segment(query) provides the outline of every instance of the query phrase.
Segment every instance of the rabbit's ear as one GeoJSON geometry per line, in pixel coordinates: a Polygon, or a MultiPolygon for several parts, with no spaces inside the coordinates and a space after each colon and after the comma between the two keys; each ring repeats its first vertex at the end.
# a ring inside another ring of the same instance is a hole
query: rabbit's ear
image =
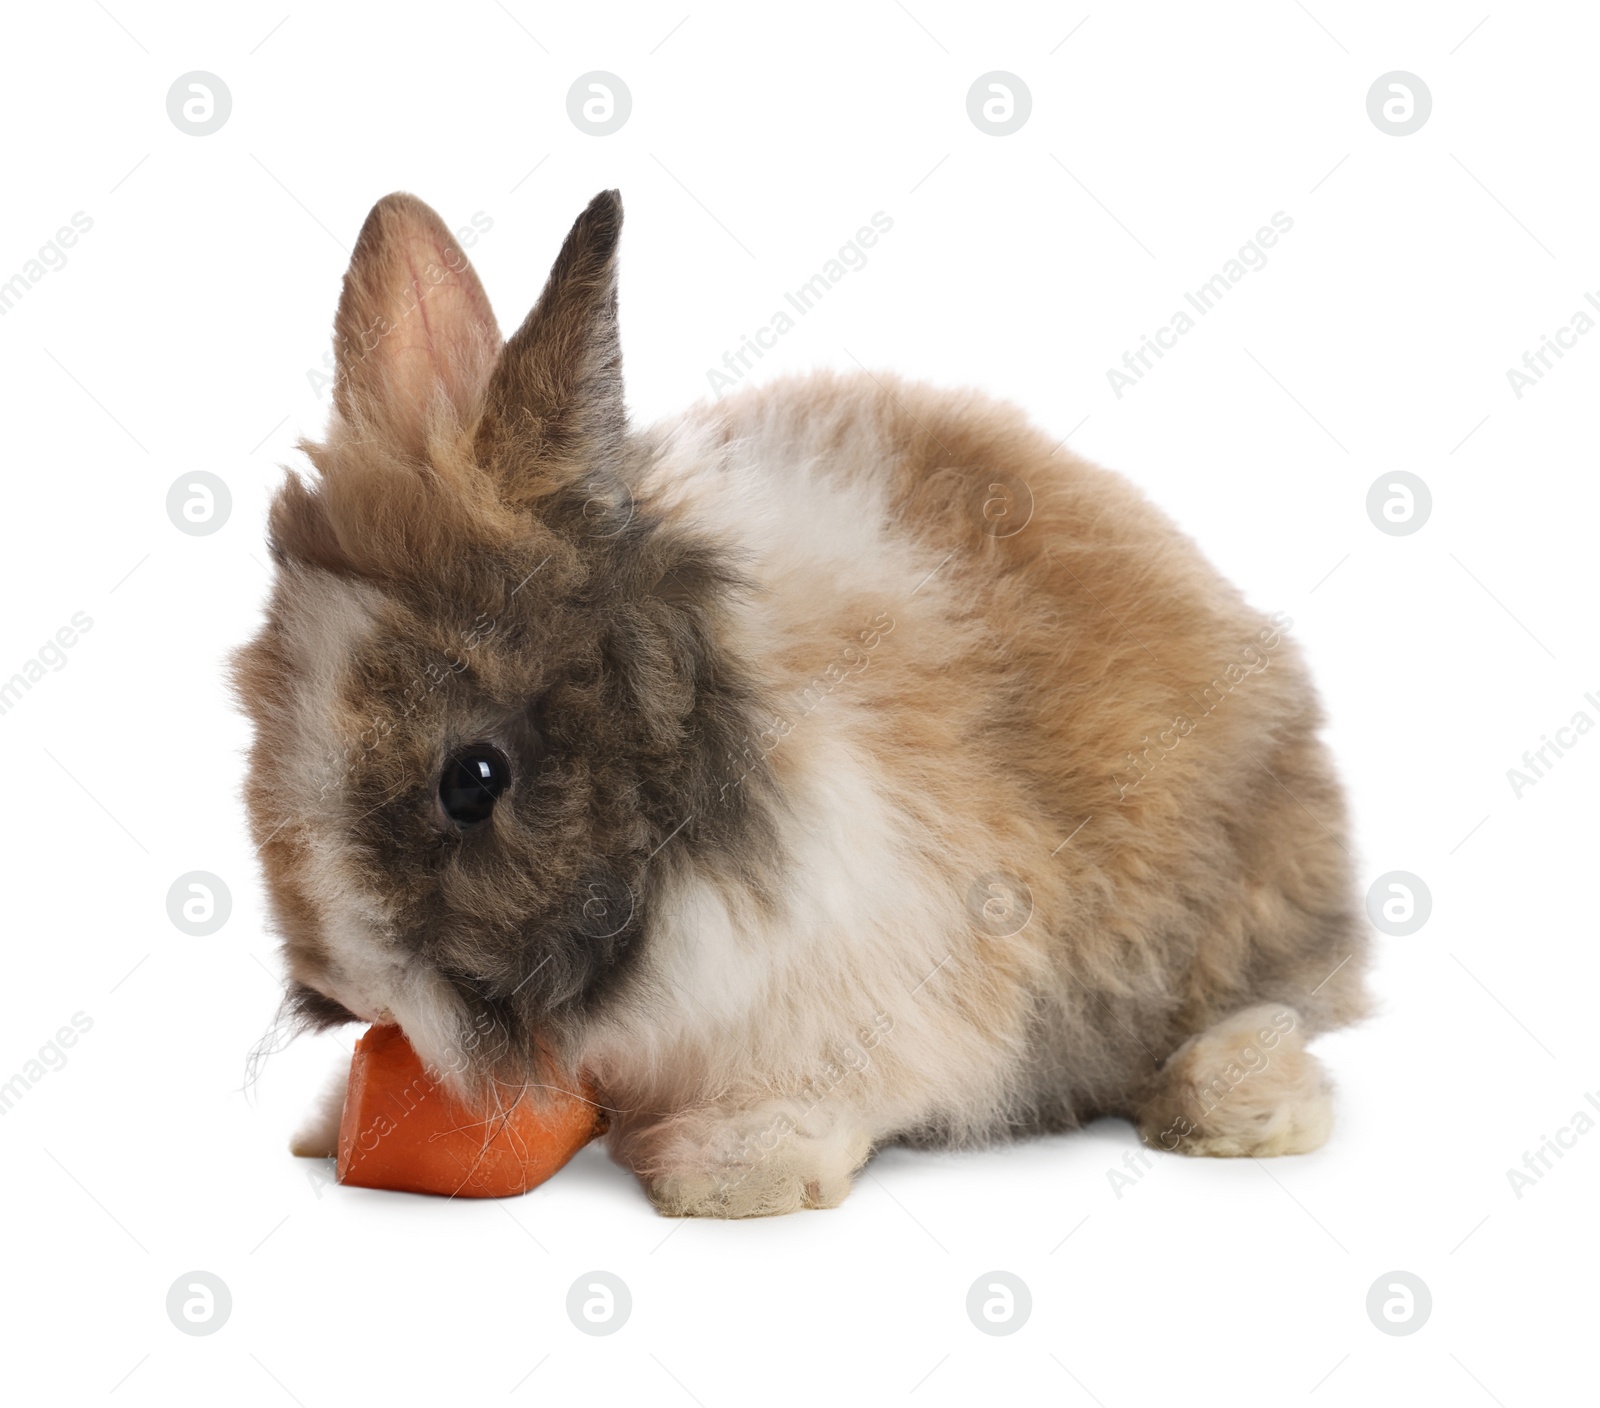
{"type": "Polygon", "coordinates": [[[616,254],[622,219],[620,194],[615,189],[597,194],[570,230],[536,305],[506,344],[490,380],[478,442],[503,481],[503,493],[513,502],[529,503],[567,486],[575,475],[591,479],[611,468],[622,443],[625,424],[617,314],[616,254]]]}
{"type": "Polygon", "coordinates": [[[442,408],[462,424],[471,422],[500,346],[499,331],[483,287],[451,231],[428,205],[407,193],[393,193],[375,204],[362,229],[344,283],[335,323],[336,368],[334,401],[343,418],[383,437],[407,454],[420,455],[426,447],[429,427],[442,408]]]}

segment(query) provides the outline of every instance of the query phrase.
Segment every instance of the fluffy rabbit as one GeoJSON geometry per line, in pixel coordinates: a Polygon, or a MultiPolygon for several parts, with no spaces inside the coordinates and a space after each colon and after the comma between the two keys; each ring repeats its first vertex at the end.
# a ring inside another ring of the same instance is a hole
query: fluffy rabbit
{"type": "Polygon", "coordinates": [[[425,1060],[478,1100],[587,1076],[611,1113],[608,1145],[665,1213],[741,1216],[838,1205],[872,1149],[896,1140],[952,1146],[1125,1115],[1152,1147],[1213,1156],[1300,1153],[1321,1145],[1330,1126],[1330,1085],[1304,1041],[1362,1015],[1365,936],[1340,788],[1318,737],[1319,708],[1282,618],[1255,612],[1131,486],[1063,451],[1006,404],[870,375],[816,375],[745,390],[646,430],[627,423],[616,314],[620,197],[604,192],[578,217],[527,320],[504,344],[479,279],[435,212],[403,193],[381,200],[362,229],[337,309],[335,411],[309,481],[288,475],[270,510],[275,582],[263,629],[235,658],[235,685],[256,729],[246,793],[300,1026],[398,1021],[425,1060]]]}

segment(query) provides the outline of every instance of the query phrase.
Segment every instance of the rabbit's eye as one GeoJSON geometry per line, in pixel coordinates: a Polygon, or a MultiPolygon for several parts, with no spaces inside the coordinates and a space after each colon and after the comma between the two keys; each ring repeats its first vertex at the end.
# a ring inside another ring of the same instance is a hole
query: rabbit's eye
{"type": "Polygon", "coordinates": [[[457,751],[446,760],[439,784],[439,800],[444,811],[451,820],[462,826],[472,825],[488,819],[498,798],[507,790],[511,781],[510,763],[499,749],[488,743],[474,743],[457,751]]]}

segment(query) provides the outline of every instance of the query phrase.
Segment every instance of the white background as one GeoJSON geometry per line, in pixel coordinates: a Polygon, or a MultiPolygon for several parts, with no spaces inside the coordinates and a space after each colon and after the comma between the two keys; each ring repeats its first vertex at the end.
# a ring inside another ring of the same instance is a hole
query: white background
{"type": "Polygon", "coordinates": [[[1598,1129],[1517,1198],[1505,1173],[1600,1091],[1591,885],[1597,733],[1516,798],[1505,772],[1600,691],[1593,627],[1594,393],[1600,336],[1585,339],[1519,400],[1505,373],[1600,288],[1594,73],[1600,26],[1585,6],[1337,3],[1028,8],[954,3],[555,7],[519,1],[336,11],[74,2],[8,11],[2,282],[82,210],[94,227],[0,319],[6,446],[0,678],[9,678],[80,610],[94,625],[1,720],[7,972],[0,994],[0,1081],[19,1071],[79,1011],[93,1028],[0,1119],[6,1236],[0,1380],[18,1402],[341,1404],[379,1392],[400,1402],[967,1403],[1552,1403],[1592,1378],[1598,1129]],[[624,191],[622,318],[631,407],[647,420],[708,394],[706,374],[878,210],[894,228],[752,374],[860,363],[1010,396],[1056,437],[1143,485],[1262,608],[1287,611],[1318,676],[1358,817],[1362,883],[1399,868],[1426,880],[1434,909],[1419,933],[1376,941],[1377,1019],[1320,1045],[1341,1086],[1340,1124],[1323,1152],[1271,1164],[1162,1158],[1119,1197],[1108,1174],[1138,1142],[1125,1124],[970,1155],[882,1154],[841,1210],[738,1225],[658,1219],[630,1177],[592,1150],[526,1200],[459,1204],[336,1188],[284,1142],[341,1040],[304,1041],[272,1059],[247,1098],[244,1059],[278,1003],[278,966],[238,795],[246,733],[220,678],[226,652],[253,632],[265,587],[262,515],[297,438],[324,425],[321,366],[348,247],[376,197],[409,188],[458,226],[493,221],[470,251],[507,330],[520,321],[576,211],[609,185],[624,191]],[[1295,222],[1268,259],[1121,400],[1105,374],[1279,210],[1295,222]],[[564,1312],[568,1286],[594,1268],[625,1279],[634,1310],[615,1336],[580,1335],[564,1312]],[[1364,1310],[1369,1286],[1394,1269],[1422,1277],[1434,1297],[1429,1323],[1403,1339],[1379,1333],[1364,1310]],[[1385,536],[1366,517],[1368,486],[1402,468],[1431,486],[1433,516],[1414,536],[1385,536]],[[179,1335],[164,1310],[170,1284],[198,1268],[227,1282],[233,1313],[213,1336],[179,1335]],[[587,136],[565,114],[572,80],[596,68],[624,78],[634,111],[615,136],[587,136]],[[964,1311],[969,1285],[998,1268],[1028,1283],[1032,1318],[1008,1337],[980,1335],[964,1311]],[[167,919],[168,887],[193,869],[224,878],[234,909],[220,933],[195,939],[167,919]],[[220,475],[234,502],[221,532],[186,537],[166,517],[168,486],[197,469],[220,475]],[[980,133],[965,110],[973,79],[1000,68],[1026,81],[1034,109],[1014,136],[980,133]],[[173,80],[199,68],[226,81],[233,114],[213,136],[179,132],[164,107],[173,80]],[[1391,69],[1421,76],[1434,111],[1414,136],[1381,133],[1366,114],[1367,89],[1391,69]]]}

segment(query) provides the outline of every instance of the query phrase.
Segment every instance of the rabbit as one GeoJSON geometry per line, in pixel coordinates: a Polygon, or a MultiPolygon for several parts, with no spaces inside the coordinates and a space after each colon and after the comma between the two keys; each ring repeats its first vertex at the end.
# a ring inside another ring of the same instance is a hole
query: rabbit
{"type": "MultiPolygon", "coordinates": [[[[1365,1015],[1366,930],[1342,789],[1319,733],[1323,714],[1284,617],[1257,612],[1131,484],[1066,452],[1006,403],[878,375],[824,372],[746,387],[645,429],[624,411],[617,307],[621,197],[607,190],[572,225],[535,307],[507,341],[455,236],[427,204],[400,192],[378,202],[360,232],[336,311],[334,409],[324,438],[300,444],[316,476],[287,472],[270,508],[271,594],[258,635],[235,654],[231,679],[254,729],[244,793],[287,970],[286,1021],[298,1030],[391,1021],[460,1097],[493,1103],[587,1081],[608,1114],[607,1147],[665,1215],[739,1217],[838,1206],[873,1151],[892,1144],[964,1148],[1121,1116],[1152,1149],[1218,1157],[1304,1154],[1330,1134],[1332,1084],[1306,1042],[1365,1015]]],[[[330,1153],[337,1092],[295,1148],[330,1153]]]]}

